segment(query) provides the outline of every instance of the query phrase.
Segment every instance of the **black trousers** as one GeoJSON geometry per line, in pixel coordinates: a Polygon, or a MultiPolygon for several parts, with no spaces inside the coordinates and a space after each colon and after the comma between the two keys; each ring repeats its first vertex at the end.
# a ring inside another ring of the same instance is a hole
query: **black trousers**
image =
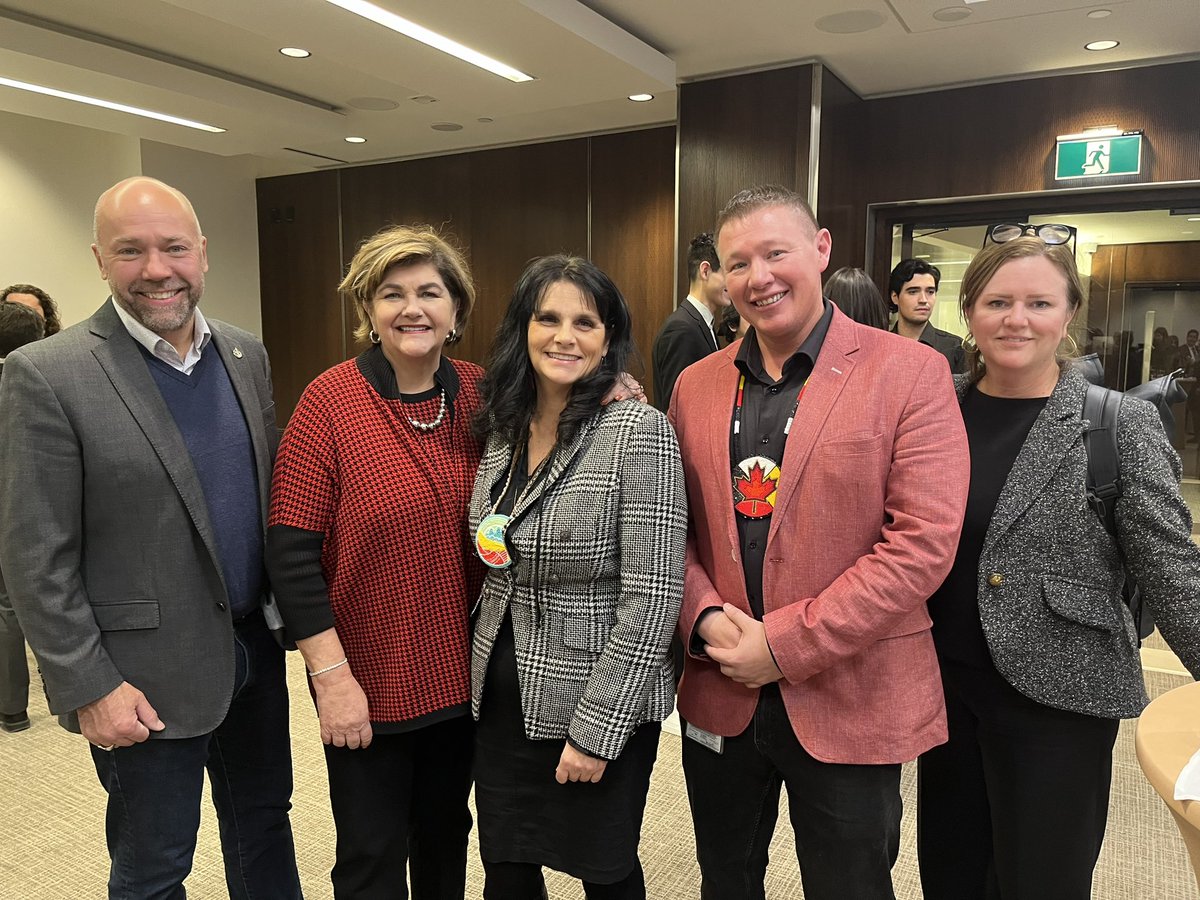
{"type": "MultiPolygon", "coordinates": [[[[547,900],[548,896],[541,866],[531,863],[489,862],[485,858],[482,862],[485,874],[484,900],[547,900]]],[[[647,900],[643,871],[639,861],[630,873],[618,882],[599,884],[584,880],[582,884],[586,900],[647,900]]]]}
{"type": "Polygon", "coordinates": [[[1025,697],[1009,685],[997,671],[943,662],[943,680],[949,720],[949,742],[922,755],[918,769],[918,852],[925,900],[1089,900],[1092,876],[1104,836],[1111,780],[1112,750],[1120,722],[1051,708],[1025,697]]]}
{"type": "Polygon", "coordinates": [[[683,762],[702,876],[701,900],[763,900],[769,846],[777,818],[781,787],[786,784],[797,855],[807,900],[892,900],[894,894],[890,872],[899,851],[901,810],[899,765],[850,765],[823,763],[808,754],[796,738],[776,684],[763,689],[753,721],[741,735],[725,739],[721,755],[684,736],[683,762]]]}
{"type": "Polygon", "coordinates": [[[406,873],[411,883],[413,900],[462,900],[465,892],[467,842],[472,823],[468,805],[473,751],[473,723],[470,716],[463,716],[401,734],[376,734],[369,748],[353,750],[326,746],[325,750],[337,844],[332,879],[336,900],[407,900],[406,873]]]}

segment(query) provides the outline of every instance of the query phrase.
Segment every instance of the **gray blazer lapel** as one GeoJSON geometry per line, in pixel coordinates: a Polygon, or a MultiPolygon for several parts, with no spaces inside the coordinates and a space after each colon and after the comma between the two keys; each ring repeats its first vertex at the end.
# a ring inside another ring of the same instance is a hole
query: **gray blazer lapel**
{"type": "Polygon", "coordinates": [[[250,359],[235,342],[231,342],[219,329],[219,325],[210,323],[213,336],[212,342],[224,364],[243,413],[254,450],[260,497],[260,511],[265,523],[272,472],[271,450],[262,423],[262,407],[260,393],[255,382],[256,376],[250,359]]]}
{"type": "Polygon", "coordinates": [[[545,475],[519,499],[512,512],[514,522],[527,510],[537,502],[543,495],[564,473],[577,453],[588,441],[596,426],[599,413],[579,428],[573,440],[565,446],[558,447],[549,463],[549,468],[545,475]]]}
{"type": "Polygon", "coordinates": [[[1080,439],[1084,429],[1081,416],[1084,383],[1081,377],[1069,370],[1064,372],[1042,411],[1035,421],[1014,463],[999,497],[985,540],[985,548],[993,545],[1033,503],[1062,464],[1067,454],[1080,439]]]}
{"type": "Polygon", "coordinates": [[[129,334],[115,312],[111,299],[90,319],[90,331],[105,341],[93,350],[93,354],[166,470],[214,561],[218,561],[215,537],[202,490],[187,447],[134,339],[129,334]]]}

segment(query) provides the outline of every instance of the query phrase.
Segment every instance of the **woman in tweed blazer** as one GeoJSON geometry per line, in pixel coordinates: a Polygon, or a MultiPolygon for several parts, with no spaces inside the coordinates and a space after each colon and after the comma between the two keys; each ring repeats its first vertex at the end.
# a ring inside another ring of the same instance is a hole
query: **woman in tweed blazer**
{"type": "Polygon", "coordinates": [[[628,308],[616,286],[590,262],[557,255],[534,261],[520,278],[492,349],[479,421],[488,438],[470,507],[470,525],[478,553],[491,568],[477,605],[472,661],[472,703],[477,720],[476,793],[481,851],[486,875],[485,898],[544,897],[542,865],[582,878],[588,898],[645,898],[645,889],[636,849],[661,720],[671,712],[674,686],[668,648],[681,603],[687,505],[677,444],[664,415],[641,403],[600,404],[633,350],[628,308]]]}
{"type": "Polygon", "coordinates": [[[961,306],[976,346],[968,346],[972,373],[956,378],[972,455],[971,484],[963,532],[954,568],[930,603],[948,710],[950,741],[922,756],[919,767],[919,857],[926,900],[985,898],[1086,900],[1104,833],[1111,776],[1111,756],[1120,718],[1136,717],[1147,702],[1134,624],[1122,597],[1123,557],[1166,638],[1193,674],[1200,673],[1200,554],[1191,537],[1191,517],[1179,493],[1180,464],[1151,405],[1126,397],[1117,423],[1122,493],[1116,507],[1117,541],[1111,537],[1085,497],[1087,458],[1081,438],[1088,425],[1081,417],[1086,382],[1056,355],[1084,295],[1073,257],[1066,247],[1027,235],[982,249],[963,276],[961,306]]]}

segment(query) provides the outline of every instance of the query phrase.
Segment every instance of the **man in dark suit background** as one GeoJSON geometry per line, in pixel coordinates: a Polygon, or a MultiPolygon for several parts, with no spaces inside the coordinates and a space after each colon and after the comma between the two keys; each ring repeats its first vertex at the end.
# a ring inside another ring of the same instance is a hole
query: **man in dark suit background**
{"type": "Polygon", "coordinates": [[[124,180],[102,194],[96,208],[93,253],[112,296],[89,320],[7,356],[0,396],[0,557],[14,606],[41,668],[51,712],[89,741],[97,774],[109,796],[106,831],[111,863],[109,898],[182,898],[195,847],[204,771],[208,771],[218,817],[229,894],[236,899],[301,897],[288,814],[292,782],[284,660],[263,619],[265,513],[277,436],[266,351],[253,334],[204,317],[198,309],[207,269],[206,240],[185,195],[151,178],[124,180]]]}
{"type": "MultiPolygon", "coordinates": [[[[0,577],[0,729],[10,733],[22,732],[30,727],[28,712],[29,672],[25,649],[25,640],[8,598],[2,577],[0,577]]],[[[40,315],[24,305],[0,301],[0,378],[2,378],[4,361],[9,353],[44,336],[45,323],[40,315]]]]}
{"type": "Polygon", "coordinates": [[[731,301],[724,291],[725,278],[718,259],[712,234],[702,233],[691,240],[687,260],[689,294],[665,320],[656,338],[653,349],[654,402],[657,408],[665,412],[669,407],[671,393],[680,373],[688,366],[718,349],[715,332],[721,325],[721,314],[731,301]]]}
{"type": "Polygon", "coordinates": [[[937,328],[930,322],[940,282],[940,269],[920,259],[904,259],[892,270],[889,281],[890,306],[897,314],[896,321],[890,330],[904,337],[914,339],[935,349],[945,357],[953,374],[965,373],[965,354],[960,337],[937,328]]]}

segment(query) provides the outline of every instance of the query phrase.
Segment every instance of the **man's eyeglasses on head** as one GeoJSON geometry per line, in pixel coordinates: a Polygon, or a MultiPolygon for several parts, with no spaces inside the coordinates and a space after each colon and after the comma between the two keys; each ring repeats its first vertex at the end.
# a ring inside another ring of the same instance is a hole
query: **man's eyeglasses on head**
{"type": "Polygon", "coordinates": [[[990,225],[986,231],[984,243],[990,240],[995,243],[1006,243],[1023,236],[1035,236],[1048,245],[1063,245],[1073,240],[1076,234],[1076,228],[1070,225],[1054,223],[1037,224],[1007,222],[990,225]]]}

